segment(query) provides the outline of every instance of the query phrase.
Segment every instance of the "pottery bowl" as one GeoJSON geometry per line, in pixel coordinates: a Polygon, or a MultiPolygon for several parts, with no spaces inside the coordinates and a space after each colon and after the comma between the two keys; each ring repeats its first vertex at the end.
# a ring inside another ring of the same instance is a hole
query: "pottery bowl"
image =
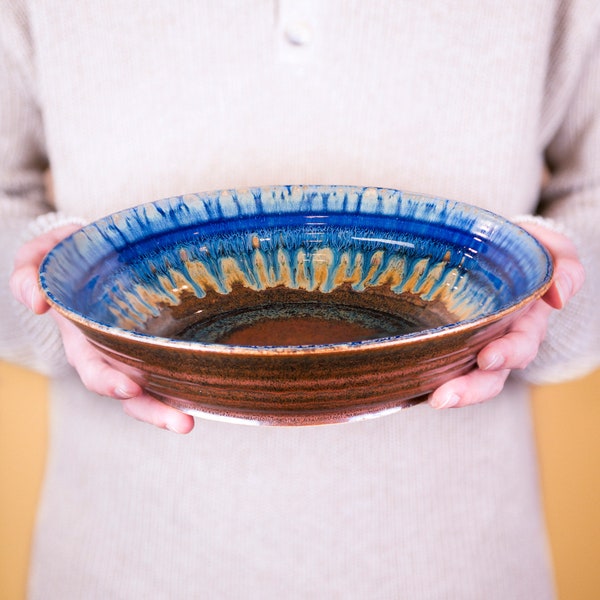
{"type": "Polygon", "coordinates": [[[415,404],[445,381],[471,370],[481,347],[505,333],[512,322],[549,288],[553,265],[547,252],[530,234],[496,214],[459,202],[385,189],[330,186],[283,186],[204,193],[168,198],[119,212],[83,227],[51,250],[40,267],[40,285],[52,306],[81,329],[91,343],[159,399],[189,413],[228,420],[277,425],[302,425],[340,422],[382,414],[415,404]]]}

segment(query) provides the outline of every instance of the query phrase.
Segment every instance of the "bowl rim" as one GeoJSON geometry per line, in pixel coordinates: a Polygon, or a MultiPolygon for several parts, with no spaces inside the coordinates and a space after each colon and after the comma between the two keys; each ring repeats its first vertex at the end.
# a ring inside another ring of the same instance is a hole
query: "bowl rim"
{"type": "MultiPolygon", "coordinates": [[[[116,211],[87,224],[63,239],[47,252],[40,265],[38,273],[38,286],[52,308],[80,328],[92,330],[103,336],[109,336],[152,347],[169,348],[207,354],[252,356],[325,354],[369,351],[375,349],[389,349],[447,337],[460,333],[474,332],[486,325],[490,325],[503,319],[512,313],[517,314],[544,295],[552,283],[554,264],[551,254],[539,240],[520,225],[492,211],[466,202],[450,200],[455,205],[465,207],[519,232],[531,241],[546,259],[546,274],[540,284],[530,293],[505,307],[481,316],[406,334],[346,342],[319,344],[268,346],[238,345],[185,340],[147,334],[102,323],[68,307],[55,296],[48,283],[46,269],[62,246],[68,243],[80,231],[119,216],[125,215],[138,208],[177,199],[185,199],[185,195],[159,199],[116,211]]],[[[362,192],[373,190],[377,192],[397,192],[415,199],[437,202],[448,201],[448,199],[422,193],[409,192],[390,188],[369,186],[317,185],[306,184],[297,186],[275,185],[201,192],[197,196],[215,195],[221,192],[234,193],[249,191],[297,188],[315,190],[340,188],[362,192]]],[[[323,209],[320,214],[327,213],[323,209]]]]}

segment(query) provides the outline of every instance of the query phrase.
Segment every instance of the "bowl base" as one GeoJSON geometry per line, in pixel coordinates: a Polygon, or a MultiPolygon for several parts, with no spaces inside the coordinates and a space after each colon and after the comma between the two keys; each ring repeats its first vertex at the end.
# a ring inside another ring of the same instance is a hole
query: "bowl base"
{"type": "Polygon", "coordinates": [[[192,341],[210,342],[242,346],[291,346],[345,343],[390,336],[417,330],[415,325],[399,317],[378,311],[350,306],[324,305],[314,302],[291,304],[274,303],[266,306],[246,308],[219,315],[211,322],[200,321],[177,334],[177,338],[192,341]]]}
{"type": "Polygon", "coordinates": [[[341,286],[331,292],[311,291],[280,286],[257,291],[237,284],[227,295],[212,291],[201,299],[189,293],[182,295],[180,304],[163,308],[159,317],[149,320],[145,332],[181,340],[237,346],[295,346],[348,343],[408,334],[448,324],[454,318],[440,301],[424,301],[414,294],[394,292],[384,286],[376,286],[357,292],[349,285],[341,286]]]}
{"type": "Polygon", "coordinates": [[[159,394],[153,393],[159,400],[168,405],[193,416],[209,420],[243,425],[260,426],[299,427],[342,424],[374,419],[393,414],[421,403],[427,400],[427,395],[419,395],[413,398],[396,401],[389,401],[374,405],[343,411],[285,412],[278,412],[274,411],[269,413],[232,411],[220,410],[191,401],[168,397],[159,394]]]}

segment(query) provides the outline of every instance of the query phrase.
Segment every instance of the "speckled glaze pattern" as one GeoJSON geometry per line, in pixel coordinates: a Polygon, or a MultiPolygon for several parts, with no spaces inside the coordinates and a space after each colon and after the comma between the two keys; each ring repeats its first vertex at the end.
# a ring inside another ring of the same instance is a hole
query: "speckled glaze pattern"
{"type": "Polygon", "coordinates": [[[195,414],[267,424],[315,424],[363,418],[411,405],[445,381],[472,368],[478,349],[505,331],[515,317],[548,288],[553,268],[548,254],[531,235],[497,215],[460,202],[385,189],[332,186],[279,186],[195,194],[165,199],[125,210],[90,224],[60,243],[45,259],[40,270],[40,285],[56,309],[79,326],[93,343],[161,400],[195,414]]]}

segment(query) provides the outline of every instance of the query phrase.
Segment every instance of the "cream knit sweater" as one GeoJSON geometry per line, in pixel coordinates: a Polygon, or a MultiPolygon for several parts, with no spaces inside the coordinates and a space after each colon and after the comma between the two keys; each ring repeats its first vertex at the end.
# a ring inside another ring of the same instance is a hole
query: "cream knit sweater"
{"type": "Polygon", "coordinates": [[[0,5],[0,297],[0,356],[53,374],[51,446],[32,562],[30,593],[33,599],[180,598],[362,598],[542,600],[553,597],[525,383],[576,376],[599,364],[600,228],[600,5],[594,0],[466,1],[216,0],[200,2],[109,0],[104,2],[3,0],[0,5]],[[310,428],[260,428],[200,421],[190,436],[178,437],[126,418],[116,401],[92,396],[66,366],[59,339],[48,318],[28,315],[10,299],[6,283],[14,251],[23,240],[71,218],[93,219],[120,208],[166,196],[215,188],[282,183],[329,183],[386,186],[441,195],[478,204],[510,217],[537,212],[572,234],[589,272],[585,289],[563,312],[554,314],[551,331],[535,363],[494,400],[469,408],[437,412],[423,405],[376,421],[310,428]],[[42,177],[51,166],[56,200],[47,199],[42,177]],[[540,188],[544,163],[550,167],[549,181],[540,188]]]}

